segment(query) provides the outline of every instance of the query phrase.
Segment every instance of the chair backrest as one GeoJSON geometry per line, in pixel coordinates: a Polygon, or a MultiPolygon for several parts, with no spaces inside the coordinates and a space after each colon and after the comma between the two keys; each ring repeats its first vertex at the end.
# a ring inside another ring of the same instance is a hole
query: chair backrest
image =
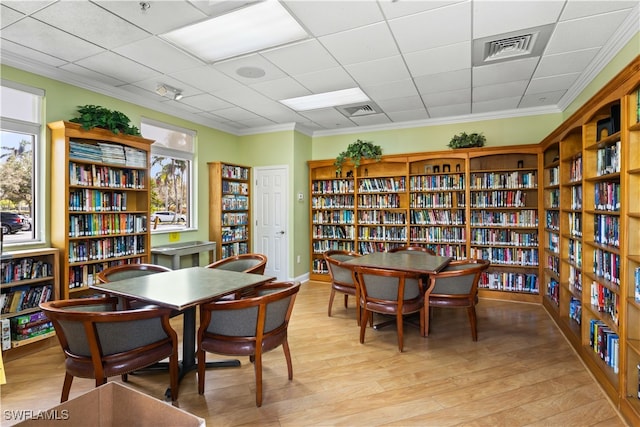
{"type": "Polygon", "coordinates": [[[387,251],[387,252],[394,253],[399,252],[412,254],[410,253],[426,253],[432,255],[436,255],[436,253],[432,250],[428,248],[420,246],[401,246],[393,248],[392,248],[387,251]]]}
{"type": "Polygon", "coordinates": [[[97,274],[98,282],[105,283],[152,274],[171,271],[171,269],[160,265],[139,263],[134,263],[130,264],[126,264],[109,267],[103,270],[97,274]]]}
{"type": "Polygon", "coordinates": [[[437,273],[429,275],[429,285],[426,291],[426,296],[476,296],[478,283],[482,273],[489,267],[490,262],[486,260],[467,259],[469,260],[461,260],[451,261],[445,269],[437,273]]]}
{"type": "Polygon", "coordinates": [[[354,269],[354,277],[356,277],[360,286],[360,291],[361,299],[365,301],[388,302],[397,302],[401,300],[405,301],[420,298],[423,294],[423,286],[421,276],[415,273],[405,271],[356,266],[354,269]]]}
{"type": "Polygon", "coordinates": [[[338,284],[355,287],[352,274],[353,270],[353,266],[344,265],[345,262],[362,255],[355,252],[339,250],[331,250],[324,253],[324,258],[327,263],[332,282],[338,284]]]}
{"type": "Polygon", "coordinates": [[[218,336],[227,336],[250,339],[257,338],[261,340],[264,336],[279,333],[286,329],[292,312],[296,296],[300,288],[300,284],[292,282],[267,283],[256,288],[257,296],[233,300],[215,301],[201,305],[201,329],[206,328],[206,333],[218,336]]]}
{"type": "Polygon", "coordinates": [[[205,267],[211,268],[258,274],[264,274],[265,268],[266,268],[267,258],[265,255],[257,253],[251,253],[247,254],[243,254],[225,258],[210,264],[205,267]]]}
{"type": "Polygon", "coordinates": [[[133,363],[142,353],[170,343],[177,346],[177,335],[170,325],[169,320],[171,309],[158,307],[134,310],[116,311],[118,299],[114,297],[88,298],[52,301],[40,304],[40,307],[53,324],[60,343],[66,355],[74,359],[90,359],[93,366],[96,379],[107,377],[103,371],[103,362],[116,354],[120,365],[126,367],[128,363],[133,363]]]}

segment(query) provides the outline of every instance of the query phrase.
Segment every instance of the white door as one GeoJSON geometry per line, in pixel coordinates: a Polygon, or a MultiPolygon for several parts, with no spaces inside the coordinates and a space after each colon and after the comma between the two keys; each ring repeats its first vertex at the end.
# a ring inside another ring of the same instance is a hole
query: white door
{"type": "Polygon", "coordinates": [[[288,200],[288,166],[273,166],[271,167],[254,167],[254,215],[254,238],[253,243],[254,251],[266,255],[268,259],[266,269],[264,274],[276,277],[278,281],[288,280],[289,249],[288,244],[288,215],[289,211],[288,200]]]}

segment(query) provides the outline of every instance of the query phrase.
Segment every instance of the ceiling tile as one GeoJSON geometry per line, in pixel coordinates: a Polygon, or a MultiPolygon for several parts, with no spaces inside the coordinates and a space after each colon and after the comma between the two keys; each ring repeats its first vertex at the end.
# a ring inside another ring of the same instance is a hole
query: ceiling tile
{"type": "Polygon", "coordinates": [[[220,98],[238,106],[249,106],[259,102],[265,102],[271,100],[249,87],[240,86],[240,87],[229,88],[213,92],[212,94],[220,98]]]}
{"type": "Polygon", "coordinates": [[[162,76],[158,72],[142,65],[129,59],[112,52],[104,52],[97,55],[77,61],[76,64],[97,72],[107,74],[125,82],[130,83],[151,78],[157,76],[162,76]]]}
{"type": "Polygon", "coordinates": [[[231,107],[233,108],[221,109],[215,111],[215,115],[225,118],[229,120],[236,121],[246,120],[260,118],[256,114],[239,107],[231,107]]]}
{"type": "Polygon", "coordinates": [[[484,86],[494,84],[499,84],[505,82],[523,80],[529,80],[533,74],[540,59],[538,56],[524,59],[508,61],[492,64],[474,67],[472,71],[473,77],[473,86],[484,86]]]}
{"type": "Polygon", "coordinates": [[[383,13],[388,20],[429,10],[436,9],[449,5],[464,2],[468,2],[468,0],[439,1],[435,0],[423,1],[406,1],[386,0],[378,1],[383,11],[383,13]]]}
{"type": "Polygon", "coordinates": [[[408,79],[410,75],[404,62],[402,56],[398,55],[372,61],[358,63],[344,66],[345,68],[356,81],[360,85],[374,85],[389,81],[408,79]]]}
{"type": "MultiPolygon", "coordinates": [[[[182,92],[185,97],[197,95],[203,93],[203,91],[188,85],[178,80],[166,75],[156,75],[151,78],[132,83],[132,86],[138,87],[157,95],[156,90],[160,84],[166,84],[182,92]]],[[[165,97],[161,97],[158,99],[162,99],[165,97]]]]}
{"type": "Polygon", "coordinates": [[[297,75],[337,67],[338,63],[316,39],[304,41],[290,45],[269,50],[262,53],[265,58],[290,75],[297,75]]]}
{"type": "Polygon", "coordinates": [[[205,65],[200,61],[184,53],[161,39],[152,37],[140,40],[112,50],[119,54],[137,62],[142,63],[162,73],[167,74],[186,69],[199,67],[205,65]]]}
{"type": "Polygon", "coordinates": [[[444,106],[432,107],[428,108],[429,115],[433,118],[436,118],[452,116],[458,116],[471,114],[471,103],[464,103],[462,104],[448,105],[444,106]]]}
{"type": "Polygon", "coordinates": [[[384,20],[382,14],[376,2],[372,1],[335,1],[331,2],[331,7],[327,7],[327,1],[312,0],[310,1],[285,1],[284,4],[309,31],[316,37],[339,32],[363,26],[384,20]]]}
{"type": "Polygon", "coordinates": [[[405,59],[407,63],[409,70],[414,77],[463,69],[471,67],[471,42],[458,43],[458,44],[405,54],[405,59]]]}
{"type": "Polygon", "coordinates": [[[213,64],[212,68],[221,72],[234,79],[246,84],[253,84],[257,83],[285,77],[285,73],[266,59],[258,54],[250,54],[242,57],[227,60],[213,64]],[[264,75],[260,77],[246,77],[239,74],[238,71],[243,68],[256,68],[263,71],[264,75]]]}
{"type": "Polygon", "coordinates": [[[369,61],[395,55],[399,53],[394,40],[386,24],[384,23],[379,23],[343,32],[322,37],[318,39],[336,59],[345,65],[369,61]]]}
{"type": "Polygon", "coordinates": [[[560,17],[560,21],[564,21],[594,15],[625,9],[632,9],[638,5],[638,1],[617,1],[615,0],[599,1],[569,0],[560,17]]]}
{"type": "Polygon", "coordinates": [[[548,92],[532,94],[526,94],[522,99],[519,105],[520,108],[525,108],[545,106],[551,106],[557,104],[562,98],[566,92],[566,90],[559,90],[561,91],[548,92]]]}
{"type": "Polygon", "coordinates": [[[427,94],[422,97],[425,104],[430,111],[432,107],[447,105],[448,104],[458,105],[457,104],[471,103],[471,95],[472,91],[470,87],[465,89],[427,94]]]}
{"type": "Polygon", "coordinates": [[[403,53],[419,51],[464,42],[470,39],[471,31],[471,3],[459,3],[454,5],[396,19],[389,21],[389,25],[400,48],[403,53]],[[442,25],[445,21],[448,25],[442,25]]]}
{"type": "Polygon", "coordinates": [[[295,76],[295,79],[302,85],[307,88],[313,93],[320,93],[339,90],[356,87],[356,83],[342,67],[334,68],[295,76]]]}
{"type": "Polygon", "coordinates": [[[353,127],[355,123],[347,118],[335,109],[329,108],[330,109],[313,110],[300,113],[303,116],[324,127],[331,128],[353,127]]]}
{"type": "Polygon", "coordinates": [[[245,120],[237,120],[237,122],[250,128],[253,127],[268,126],[276,124],[272,121],[268,119],[261,117],[245,120]]]}
{"type": "Polygon", "coordinates": [[[554,75],[580,72],[584,71],[597,54],[600,48],[588,49],[564,53],[543,56],[535,72],[534,77],[538,78],[554,75]]]}
{"type": "Polygon", "coordinates": [[[421,120],[429,118],[429,116],[424,108],[419,109],[402,111],[392,111],[386,113],[394,122],[400,122],[417,120],[421,120]]]}
{"type": "Polygon", "coordinates": [[[180,103],[186,104],[203,111],[213,111],[226,109],[233,108],[233,105],[216,97],[209,94],[200,94],[192,96],[184,96],[180,101],[180,103]]]}
{"type": "Polygon", "coordinates": [[[127,82],[114,78],[111,76],[94,71],[78,65],[73,63],[68,63],[58,68],[74,74],[83,77],[88,81],[99,82],[115,87],[124,85],[127,82]]]}
{"type": "Polygon", "coordinates": [[[526,91],[526,94],[533,94],[564,90],[570,88],[575,82],[580,75],[578,72],[573,74],[569,74],[532,79],[526,91]]]}
{"type": "Polygon", "coordinates": [[[104,48],[110,49],[130,43],[147,37],[148,33],[115,15],[90,2],[65,1],[54,4],[33,14],[33,17],[104,48]]]}
{"type": "Polygon", "coordinates": [[[312,94],[311,92],[300,84],[295,79],[288,77],[250,85],[253,89],[274,100],[279,100],[312,94]]]}
{"type": "Polygon", "coordinates": [[[517,107],[522,97],[516,96],[518,97],[509,97],[477,102],[474,101],[472,104],[472,113],[476,114],[481,113],[503,111],[507,111],[512,110],[517,107]]]}
{"type": "Polygon", "coordinates": [[[26,15],[22,13],[11,9],[4,4],[0,5],[0,28],[3,28],[10,24],[14,23],[26,15]]]}
{"type": "Polygon", "coordinates": [[[3,0],[3,4],[24,14],[30,14],[35,12],[49,5],[54,3],[59,0],[42,1],[36,0],[23,1],[25,0],[3,0]]]}
{"type": "Polygon", "coordinates": [[[362,87],[363,91],[374,101],[396,98],[400,97],[415,96],[419,95],[411,78],[404,80],[386,83],[378,85],[368,85],[362,87]]]}
{"type": "Polygon", "coordinates": [[[419,76],[414,78],[417,87],[420,94],[427,94],[462,89],[471,87],[471,68],[467,68],[465,69],[455,70],[446,72],[419,76]]]}
{"type": "Polygon", "coordinates": [[[564,1],[521,1],[473,1],[473,39],[480,38],[544,25],[556,22],[564,5],[564,1]]]}
{"type": "Polygon", "coordinates": [[[2,50],[2,55],[6,59],[9,54],[14,53],[18,57],[24,58],[35,61],[38,63],[45,64],[54,67],[58,67],[68,62],[36,50],[30,49],[7,40],[1,40],[0,43],[2,50]]]}
{"type": "Polygon", "coordinates": [[[237,87],[241,87],[241,83],[216,70],[210,66],[205,66],[169,74],[176,79],[201,90],[210,92],[237,87]]]}
{"type": "Polygon", "coordinates": [[[479,102],[511,97],[522,96],[527,88],[529,81],[527,80],[521,80],[523,81],[507,82],[498,84],[476,87],[473,89],[472,98],[474,103],[479,102]]]}
{"type": "Polygon", "coordinates": [[[383,109],[387,113],[400,111],[425,109],[424,108],[421,96],[410,96],[404,97],[393,98],[382,100],[376,101],[377,105],[383,109]]]}
{"type": "Polygon", "coordinates": [[[351,120],[356,123],[360,126],[366,126],[390,123],[391,121],[387,115],[381,113],[379,114],[374,114],[363,116],[351,117],[351,120]]]}

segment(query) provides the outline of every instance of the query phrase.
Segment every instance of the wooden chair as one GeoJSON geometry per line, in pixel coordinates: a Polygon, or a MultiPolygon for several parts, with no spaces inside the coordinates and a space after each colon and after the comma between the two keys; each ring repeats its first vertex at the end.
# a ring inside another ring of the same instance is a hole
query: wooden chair
{"type": "Polygon", "coordinates": [[[490,261],[470,259],[453,261],[441,272],[429,275],[429,284],[425,296],[425,304],[426,308],[424,318],[426,336],[429,332],[429,307],[466,308],[470,323],[473,342],[477,340],[477,321],[475,307],[478,301],[478,283],[482,273],[489,267],[490,261]]]}
{"type": "Polygon", "coordinates": [[[395,253],[399,253],[397,252],[404,253],[425,253],[431,255],[436,255],[436,253],[432,250],[428,248],[420,246],[415,246],[410,245],[406,246],[401,246],[390,249],[386,252],[395,253]]]}
{"type": "MultiPolygon", "coordinates": [[[[109,267],[101,271],[97,275],[97,280],[101,283],[105,283],[153,274],[172,271],[170,268],[155,264],[137,263],[132,263],[130,264],[125,264],[109,267]]],[[[123,308],[128,309],[143,308],[151,305],[149,302],[126,298],[123,298],[123,308]]],[[[172,317],[181,313],[178,311],[172,311],[172,317]]]]}
{"type": "Polygon", "coordinates": [[[169,357],[170,386],[172,402],[178,399],[178,339],[169,322],[170,309],[157,307],[133,310],[116,311],[118,299],[114,297],[104,298],[84,298],[52,301],[40,304],[40,307],[53,324],[59,341],[65,355],[65,376],[60,402],[67,402],[74,377],[94,378],[96,387],[107,382],[108,377],[122,375],[123,382],[127,380],[127,374],[148,366],[169,357]]]}
{"type": "Polygon", "coordinates": [[[344,307],[348,308],[348,298],[350,295],[355,297],[356,303],[356,315],[357,323],[360,324],[360,307],[356,283],[353,278],[353,267],[343,263],[361,255],[355,252],[339,250],[331,250],[324,253],[324,258],[328,267],[331,279],[331,289],[328,310],[328,316],[331,317],[332,307],[336,292],[344,293],[344,307]]]}
{"type": "Polygon", "coordinates": [[[251,253],[247,254],[244,254],[228,257],[207,265],[206,268],[214,268],[248,273],[257,274],[264,274],[265,268],[266,268],[267,258],[265,255],[257,253],[251,253]]]}
{"type": "Polygon", "coordinates": [[[398,339],[398,346],[401,353],[403,350],[403,316],[414,313],[420,312],[420,329],[421,335],[425,336],[424,321],[424,289],[421,275],[404,271],[356,266],[354,270],[354,280],[358,280],[361,310],[360,331],[360,343],[364,343],[367,320],[372,321],[372,313],[377,313],[395,316],[398,339]]]}
{"type": "Polygon", "coordinates": [[[288,368],[288,378],[292,381],[293,375],[291,357],[287,338],[289,321],[297,292],[301,285],[291,282],[281,282],[279,283],[268,283],[256,288],[257,296],[233,300],[209,302],[200,306],[200,326],[198,330],[198,348],[197,352],[198,368],[198,394],[204,394],[206,352],[234,356],[248,355],[254,364],[256,379],[256,406],[262,406],[262,354],[282,345],[288,368]]]}

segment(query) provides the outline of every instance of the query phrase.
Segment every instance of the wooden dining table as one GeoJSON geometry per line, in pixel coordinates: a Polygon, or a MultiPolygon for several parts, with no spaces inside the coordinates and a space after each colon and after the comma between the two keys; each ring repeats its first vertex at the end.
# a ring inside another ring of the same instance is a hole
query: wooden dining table
{"type": "MultiPolygon", "coordinates": [[[[192,267],[105,283],[89,285],[93,289],[113,295],[147,301],[152,304],[170,308],[181,311],[184,315],[183,324],[183,350],[179,376],[180,381],[189,371],[197,369],[196,356],[196,307],[200,304],[221,298],[228,295],[246,291],[273,280],[272,276],[254,274],[202,267],[192,267]]],[[[240,362],[236,360],[208,363],[207,366],[239,366],[240,362]]]]}

